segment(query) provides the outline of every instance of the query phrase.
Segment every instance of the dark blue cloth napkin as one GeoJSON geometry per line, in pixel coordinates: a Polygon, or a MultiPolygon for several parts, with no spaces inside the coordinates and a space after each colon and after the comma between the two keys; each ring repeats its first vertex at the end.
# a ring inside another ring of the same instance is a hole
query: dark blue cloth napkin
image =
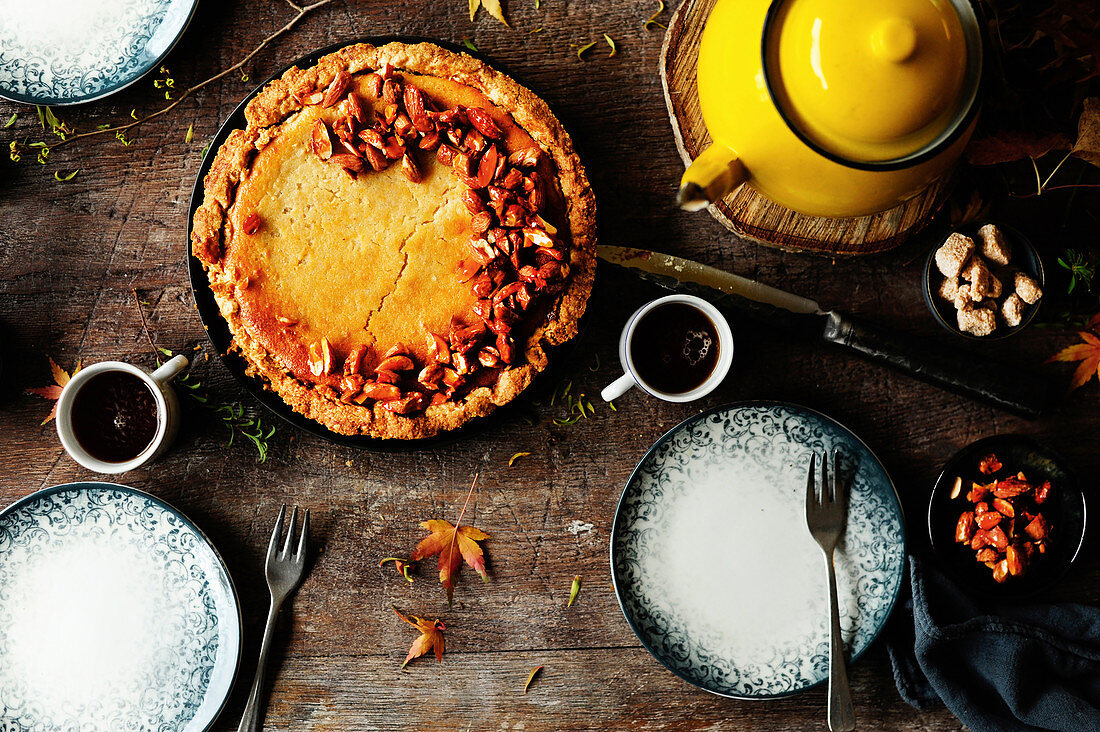
{"type": "Polygon", "coordinates": [[[1023,604],[991,602],[986,608],[967,598],[942,572],[913,556],[909,559],[913,594],[895,618],[886,642],[901,697],[920,710],[942,703],[974,732],[1025,730],[1100,730],[1100,609],[1074,604],[1023,604]]]}
{"type": "Polygon", "coordinates": [[[921,710],[941,702],[974,732],[1046,729],[1071,731],[1100,730],[1100,608],[1072,604],[1032,605],[993,602],[981,608],[934,567],[912,556],[910,563],[912,598],[896,615],[887,642],[898,691],[907,702],[921,710]]]}

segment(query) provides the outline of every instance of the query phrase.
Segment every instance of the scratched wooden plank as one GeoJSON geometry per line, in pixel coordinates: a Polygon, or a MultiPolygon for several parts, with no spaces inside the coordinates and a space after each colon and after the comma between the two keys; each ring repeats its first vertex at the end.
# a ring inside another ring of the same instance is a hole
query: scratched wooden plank
{"type": "MultiPolygon", "coordinates": [[[[242,679],[217,730],[234,730],[247,693],[267,600],[260,565],[271,523],[282,501],[313,507],[319,553],[310,576],[281,627],[278,670],[267,728],[288,730],[523,729],[823,729],[824,697],[820,689],[782,702],[751,704],[718,699],[679,681],[641,650],[612,595],[607,553],[614,505],[632,468],[653,440],[691,414],[722,402],[756,398],[788,399],[834,414],[863,437],[894,474],[918,545],[927,490],[945,458],[973,439],[998,432],[1027,431],[1058,445],[1084,469],[1095,468],[1100,441],[1094,396],[1073,398],[1054,418],[1030,424],[822,348],[735,319],[737,354],[732,377],[715,393],[694,405],[670,405],[633,393],[574,427],[558,427],[545,403],[531,426],[517,416],[500,419],[469,439],[425,453],[371,453],[329,444],[281,425],[265,464],[239,439],[230,447],[218,418],[186,398],[183,428],[175,448],[159,463],[119,478],[177,504],[207,531],[226,558],[240,591],[247,635],[242,679]],[[451,608],[429,565],[420,569],[412,586],[376,565],[383,556],[408,553],[423,534],[417,522],[434,516],[453,519],[475,472],[481,475],[469,519],[487,532],[488,585],[464,570],[451,608]],[[391,612],[392,602],[407,612],[445,619],[449,627],[446,663],[418,662],[403,673],[398,668],[413,635],[391,612]],[[519,693],[527,672],[540,663],[548,667],[526,698],[519,693]],[[578,573],[584,579],[577,605],[565,610],[570,581],[578,573]],[[509,469],[508,458],[518,450],[533,453],[509,469]]],[[[670,204],[682,166],[670,131],[656,71],[662,34],[641,28],[656,4],[546,1],[508,7],[515,31],[483,17],[471,25],[462,4],[335,2],[260,53],[248,68],[248,83],[230,75],[137,132],[129,148],[112,141],[87,141],[56,152],[50,166],[3,164],[0,194],[0,341],[5,365],[0,387],[0,504],[43,486],[94,477],[63,455],[50,425],[38,426],[50,406],[24,389],[48,382],[47,354],[63,364],[117,358],[151,366],[154,360],[130,288],[137,288],[156,344],[193,356],[194,373],[217,404],[245,397],[210,350],[192,304],[185,267],[187,206],[204,145],[252,85],[302,53],[360,35],[395,33],[474,40],[485,53],[548,99],[575,136],[600,199],[602,240],[680,253],[813,296],[825,304],[932,337],[945,338],[919,301],[919,244],[860,262],[805,258],[744,243],[707,216],[680,213],[670,204]],[[611,60],[599,45],[581,62],[568,45],[595,41],[607,31],[621,49],[611,60]],[[65,185],[52,179],[53,169],[82,171],[65,185]],[[188,124],[196,126],[193,143],[183,142],[188,124]]],[[[234,62],[292,15],[282,3],[201,3],[193,28],[167,62],[178,84],[195,83],[234,62]]],[[[631,310],[660,292],[622,273],[603,270],[583,339],[560,373],[591,396],[616,375],[616,338],[631,310]]],[[[919,714],[899,701],[881,648],[853,669],[857,709],[868,728],[954,730],[960,725],[943,709],[919,714]]],[[[157,107],[160,92],[145,82],[104,101],[62,112],[79,130],[157,107]]],[[[982,350],[1035,367],[1061,342],[1058,335],[1032,330],[1023,337],[982,350]]],[[[1089,567],[1062,588],[1067,597],[1097,601],[1096,569],[1089,567]]],[[[33,111],[0,102],[0,120],[19,109],[21,118],[0,139],[29,135],[37,124],[33,111]]]]}

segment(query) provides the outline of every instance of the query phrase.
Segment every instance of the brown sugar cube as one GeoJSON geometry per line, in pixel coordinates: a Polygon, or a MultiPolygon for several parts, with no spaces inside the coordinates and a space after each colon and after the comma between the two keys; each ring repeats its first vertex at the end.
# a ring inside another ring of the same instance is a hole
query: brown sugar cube
{"type": "Polygon", "coordinates": [[[962,278],[970,283],[970,296],[976,302],[980,301],[988,295],[988,279],[991,275],[985,262],[980,256],[974,255],[964,266],[961,274],[962,278]]]}
{"type": "Polygon", "coordinates": [[[976,249],[974,241],[970,238],[958,233],[952,233],[937,250],[934,257],[937,268],[946,277],[955,277],[959,275],[964,265],[976,249]]]}
{"type": "Polygon", "coordinates": [[[938,290],[938,294],[941,299],[954,303],[959,287],[959,280],[955,277],[948,277],[943,280],[938,290]]]}
{"type": "Polygon", "coordinates": [[[1026,274],[1022,272],[1016,272],[1014,283],[1015,292],[1023,301],[1030,305],[1036,303],[1042,296],[1042,291],[1036,282],[1026,274]]]}
{"type": "Polygon", "coordinates": [[[1003,286],[1000,280],[992,274],[989,274],[986,280],[987,292],[987,297],[995,299],[1000,298],[1003,292],[1003,286]]]}
{"type": "Polygon", "coordinates": [[[1011,246],[1004,238],[1002,233],[994,224],[986,224],[979,229],[978,233],[981,254],[990,261],[1001,266],[1007,265],[1011,257],[1011,246]]]}
{"type": "Polygon", "coordinates": [[[967,310],[959,310],[957,319],[959,329],[979,337],[991,334],[996,329],[996,315],[992,309],[977,307],[973,307],[967,310]]]}
{"type": "Polygon", "coordinates": [[[1024,302],[1016,293],[1011,293],[1005,300],[1001,308],[1001,314],[1008,326],[1014,327],[1020,324],[1023,312],[1024,302]]]}
{"type": "Polygon", "coordinates": [[[956,310],[962,312],[973,308],[974,302],[971,296],[970,284],[960,284],[957,289],[953,303],[956,310]]]}

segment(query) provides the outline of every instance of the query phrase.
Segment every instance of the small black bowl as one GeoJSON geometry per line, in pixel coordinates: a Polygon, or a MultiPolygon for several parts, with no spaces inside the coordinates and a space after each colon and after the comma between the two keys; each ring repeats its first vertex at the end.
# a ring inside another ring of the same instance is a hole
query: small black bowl
{"type": "MultiPolygon", "coordinates": [[[[998,313],[998,327],[989,336],[977,336],[959,329],[957,323],[957,315],[953,303],[942,299],[938,294],[939,285],[944,278],[935,264],[935,253],[946,239],[947,234],[937,241],[926,257],[922,275],[922,292],[925,303],[937,322],[947,330],[963,338],[974,341],[988,341],[1001,340],[1012,336],[1024,329],[1034,318],[1042,303],[1042,299],[1031,305],[1026,304],[1019,325],[1010,327],[1004,324],[998,313]]],[[[1041,259],[1031,241],[1017,229],[1003,224],[992,222],[974,222],[951,230],[978,240],[977,232],[986,223],[995,223],[1011,247],[1010,263],[1005,267],[991,265],[995,275],[999,276],[1006,293],[1013,291],[1003,273],[1018,270],[1029,275],[1045,291],[1045,273],[1041,259]]]]}
{"type": "Polygon", "coordinates": [[[1086,532],[1086,501],[1078,475],[1065,460],[1051,449],[1027,436],[1008,434],[981,439],[962,449],[950,459],[937,479],[930,498],[928,513],[929,537],[939,565],[966,590],[1001,598],[1032,595],[1049,587],[1062,578],[1080,555],[1086,532]],[[988,483],[994,478],[1003,478],[1023,471],[1029,482],[1051,481],[1051,496],[1043,506],[1043,514],[1052,526],[1046,554],[1037,555],[1022,575],[1009,577],[1004,583],[996,583],[988,567],[976,560],[975,551],[966,544],[955,543],[955,530],[960,513],[973,507],[966,498],[971,482],[988,483]],[[992,476],[981,474],[978,469],[980,458],[993,453],[1004,467],[992,476]],[[950,496],[957,477],[962,477],[963,487],[957,499],[950,496]]]}

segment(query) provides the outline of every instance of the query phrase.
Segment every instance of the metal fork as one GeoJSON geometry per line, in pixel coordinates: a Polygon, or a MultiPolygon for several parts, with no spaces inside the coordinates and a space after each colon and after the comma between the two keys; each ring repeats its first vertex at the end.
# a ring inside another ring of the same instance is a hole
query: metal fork
{"type": "Polygon", "coordinates": [[[296,553],[291,554],[292,540],[298,514],[297,505],[293,509],[281,551],[279,551],[279,541],[287,506],[283,504],[271,538],[266,558],[265,573],[271,600],[255,677],[238,732],[260,732],[262,720],[260,698],[265,679],[268,657],[277,617],[282,605],[289,595],[300,585],[305,573],[306,554],[310,522],[310,510],[306,509],[296,553]]]}
{"type": "Polygon", "coordinates": [[[834,551],[845,530],[847,511],[847,486],[840,486],[837,464],[837,452],[833,451],[831,472],[824,455],[821,456],[821,483],[817,485],[815,464],[818,458],[817,452],[811,454],[806,495],[806,518],[809,531],[824,553],[827,571],[831,626],[828,715],[829,727],[833,732],[848,732],[856,727],[841,635],[836,576],[833,557],[834,551]]]}

